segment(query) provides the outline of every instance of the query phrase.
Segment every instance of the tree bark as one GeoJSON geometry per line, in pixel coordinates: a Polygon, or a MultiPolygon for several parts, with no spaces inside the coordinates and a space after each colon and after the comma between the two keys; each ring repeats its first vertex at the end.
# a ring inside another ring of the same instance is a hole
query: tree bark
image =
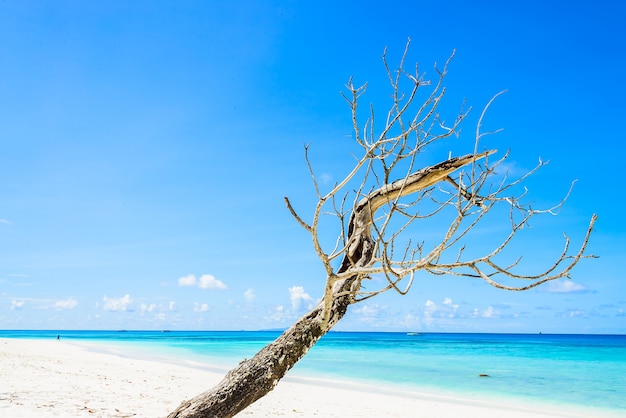
{"type": "MultiPolygon", "coordinates": [[[[337,277],[327,278],[330,290],[318,305],[301,318],[274,341],[259,351],[253,358],[244,360],[235,368],[229,372],[217,386],[189,400],[184,401],[168,418],[226,418],[234,416],[245,408],[271,391],[279,381],[309,350],[326,333],[344,316],[349,305],[353,303],[363,277],[356,274],[339,280],[337,277]]],[[[393,203],[394,199],[404,196],[434,185],[459,168],[489,155],[496,151],[489,151],[481,154],[453,158],[418,171],[401,180],[385,185],[371,193],[357,203],[350,219],[347,244],[344,256],[337,274],[348,272],[352,267],[363,267],[371,264],[375,254],[375,245],[371,231],[374,213],[386,203],[393,203]]]]}
{"type": "MultiPolygon", "coordinates": [[[[345,294],[334,299],[331,309],[331,316],[328,320],[324,320],[324,305],[323,301],[308,313],[302,317],[273,342],[262,349],[251,359],[244,360],[237,367],[230,371],[220,383],[212,389],[182,403],[168,418],[223,418],[232,417],[254,402],[267,394],[276,386],[279,381],[309,350],[320,338],[324,335],[345,315],[347,308],[352,302],[350,296],[345,294]]],[[[343,285],[337,287],[338,293],[350,287],[356,278],[345,279],[343,285]]]]}

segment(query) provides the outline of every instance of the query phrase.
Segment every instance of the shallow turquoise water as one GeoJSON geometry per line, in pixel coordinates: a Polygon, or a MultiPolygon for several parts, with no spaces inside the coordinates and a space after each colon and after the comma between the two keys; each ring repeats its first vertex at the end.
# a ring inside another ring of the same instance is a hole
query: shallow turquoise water
{"type": "MultiPolygon", "coordinates": [[[[554,405],[598,407],[626,413],[626,335],[460,334],[350,333],[332,332],[323,338],[290,372],[290,376],[339,379],[394,388],[453,394],[484,399],[499,397],[554,405]],[[478,377],[485,373],[490,377],[478,377]]],[[[244,358],[252,357],[258,350],[278,336],[278,332],[176,332],[135,331],[123,332],[101,331],[0,331],[0,337],[25,338],[60,338],[85,343],[108,343],[118,354],[156,356],[177,361],[201,361],[223,370],[231,368],[244,358]]]]}

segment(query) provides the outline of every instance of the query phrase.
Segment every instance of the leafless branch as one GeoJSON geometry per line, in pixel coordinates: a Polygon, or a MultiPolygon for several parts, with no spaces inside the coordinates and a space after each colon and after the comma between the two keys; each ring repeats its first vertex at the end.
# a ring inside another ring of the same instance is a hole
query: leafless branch
{"type": "Polygon", "coordinates": [[[581,259],[595,257],[586,252],[589,237],[597,218],[593,215],[582,243],[575,253],[570,253],[570,240],[566,235],[564,249],[551,265],[538,274],[517,273],[521,257],[504,266],[495,261],[507,248],[517,234],[535,216],[546,214],[556,215],[571,193],[572,187],[559,203],[547,209],[536,209],[524,203],[527,191],[523,186],[524,181],[547,163],[540,159],[536,166],[518,179],[511,180],[508,173],[498,173],[509,156],[509,151],[492,163],[489,157],[495,154],[495,150],[480,151],[481,140],[502,130],[483,131],[482,127],[489,108],[504,91],[496,94],[483,109],[476,124],[473,153],[460,157],[450,157],[438,164],[417,169],[418,158],[427,146],[450,137],[459,137],[461,124],[470,112],[462,109],[449,125],[439,115],[439,106],[446,93],[444,82],[454,51],[440,69],[435,66],[435,80],[428,80],[416,64],[414,74],[404,70],[410,48],[408,42],[397,67],[391,69],[385,49],[382,58],[391,90],[391,102],[385,115],[384,126],[376,134],[375,113],[371,105],[366,120],[360,121],[358,105],[366,91],[367,85],[355,87],[351,78],[346,85],[347,91],[343,96],[350,108],[356,143],[362,148],[354,164],[343,178],[324,193],[320,189],[308,157],[309,147],[305,147],[305,156],[319,200],[310,223],[305,222],[286,199],[288,210],[312,236],[314,247],[328,274],[324,302],[327,314],[334,299],[348,296],[352,302],[361,301],[391,289],[403,295],[408,292],[418,270],[432,274],[479,278],[496,287],[508,290],[526,290],[551,280],[568,276],[581,259]],[[508,208],[510,229],[488,255],[468,257],[472,232],[480,228],[488,214],[499,208],[508,208]],[[325,253],[318,234],[322,215],[333,215],[342,223],[341,231],[331,251],[325,253]],[[419,230],[416,224],[449,215],[448,226],[442,232],[440,240],[427,246],[425,241],[415,240],[419,230]],[[382,274],[386,282],[380,289],[366,291],[362,286],[363,280],[382,274]],[[498,278],[531,282],[520,286],[511,286],[498,278]],[[330,204],[333,210],[323,209],[330,204]]]}

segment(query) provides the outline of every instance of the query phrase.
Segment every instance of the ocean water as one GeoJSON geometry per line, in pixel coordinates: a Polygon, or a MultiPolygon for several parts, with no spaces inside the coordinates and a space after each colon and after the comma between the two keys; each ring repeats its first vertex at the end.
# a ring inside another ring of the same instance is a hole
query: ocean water
{"type": "MultiPolygon", "coordinates": [[[[415,334],[394,333],[330,332],[289,372],[288,377],[308,379],[336,380],[392,390],[413,391],[495,401],[499,399],[534,404],[543,404],[554,407],[582,407],[601,408],[618,415],[626,414],[626,335],[472,334],[424,333],[415,334]]],[[[238,364],[242,359],[252,357],[258,350],[278,336],[280,332],[126,331],[0,331],[0,338],[61,338],[95,349],[133,357],[139,356],[177,362],[190,362],[224,372],[238,364]]]]}

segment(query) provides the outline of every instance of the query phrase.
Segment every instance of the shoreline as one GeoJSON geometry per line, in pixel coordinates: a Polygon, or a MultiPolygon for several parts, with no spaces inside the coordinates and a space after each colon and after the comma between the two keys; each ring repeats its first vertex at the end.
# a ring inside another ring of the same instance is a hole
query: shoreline
{"type": "MultiPolygon", "coordinates": [[[[194,396],[218,383],[225,374],[213,370],[211,365],[180,361],[173,358],[156,358],[149,355],[133,356],[133,351],[118,353],[105,343],[26,339],[0,338],[0,415],[15,417],[50,417],[54,416],[77,417],[164,417],[184,400],[194,396]]],[[[413,411],[427,417],[577,417],[589,416],[589,411],[578,408],[558,408],[532,404],[471,399],[449,394],[425,393],[394,388],[381,388],[357,382],[315,378],[287,375],[272,392],[243,411],[238,416],[270,417],[278,415],[301,417],[410,417],[413,411]]],[[[618,417],[611,411],[593,410],[593,416],[618,417]]]]}

